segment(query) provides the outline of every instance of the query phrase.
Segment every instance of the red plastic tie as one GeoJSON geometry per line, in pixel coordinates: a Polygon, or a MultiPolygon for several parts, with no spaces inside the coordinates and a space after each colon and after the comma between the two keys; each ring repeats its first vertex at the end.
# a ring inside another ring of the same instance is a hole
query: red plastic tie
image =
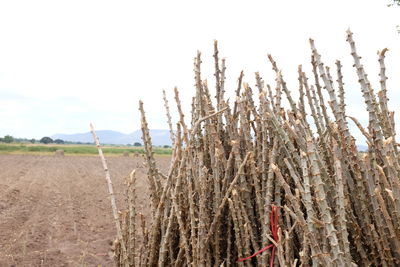
{"type": "MultiPolygon", "coordinates": [[[[270,213],[270,224],[273,240],[277,243],[279,242],[278,229],[279,231],[278,218],[278,207],[274,205],[272,205],[272,209],[270,213]]],[[[263,252],[271,248],[272,248],[272,250],[270,262],[270,267],[273,267],[276,247],[275,244],[271,244],[267,246],[256,252],[252,255],[245,258],[241,258],[236,261],[241,262],[250,259],[263,252]]]]}

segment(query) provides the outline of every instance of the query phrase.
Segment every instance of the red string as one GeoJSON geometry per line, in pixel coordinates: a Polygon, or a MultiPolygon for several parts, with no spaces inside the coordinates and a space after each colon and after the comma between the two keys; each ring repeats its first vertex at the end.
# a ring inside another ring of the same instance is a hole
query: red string
{"type": "MultiPolygon", "coordinates": [[[[273,240],[277,243],[279,242],[278,229],[279,231],[278,218],[278,207],[273,205],[272,204],[272,209],[269,216],[270,216],[270,224],[273,240]]],[[[245,258],[241,258],[236,261],[241,262],[250,259],[263,252],[271,248],[272,248],[272,250],[270,262],[270,267],[273,267],[276,247],[275,244],[271,244],[254,253],[254,254],[245,258]]]]}

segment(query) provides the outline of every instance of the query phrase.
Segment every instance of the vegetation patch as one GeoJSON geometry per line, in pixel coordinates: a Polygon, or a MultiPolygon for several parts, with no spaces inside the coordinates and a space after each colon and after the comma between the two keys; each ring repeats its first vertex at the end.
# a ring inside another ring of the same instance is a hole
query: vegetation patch
{"type": "MultiPolygon", "coordinates": [[[[40,145],[18,144],[10,144],[0,143],[0,153],[4,154],[9,153],[53,153],[58,150],[64,150],[65,155],[72,154],[97,155],[97,148],[94,146],[68,145],[40,145]]],[[[125,152],[132,154],[138,153],[139,154],[144,154],[144,148],[120,147],[104,147],[104,153],[109,154],[117,155],[121,155],[125,152]]],[[[158,155],[170,155],[172,152],[172,150],[168,148],[162,148],[154,147],[154,153],[158,155]]]]}

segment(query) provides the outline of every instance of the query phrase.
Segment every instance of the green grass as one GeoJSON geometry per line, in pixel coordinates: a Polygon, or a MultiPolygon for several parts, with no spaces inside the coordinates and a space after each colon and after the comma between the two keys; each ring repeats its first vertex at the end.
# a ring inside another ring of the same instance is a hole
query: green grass
{"type": "MultiPolygon", "coordinates": [[[[0,143],[0,153],[4,154],[13,153],[53,153],[57,150],[60,149],[64,150],[65,154],[86,154],[88,155],[93,154],[98,154],[98,150],[95,146],[81,145],[52,145],[54,144],[46,145],[41,145],[19,144],[8,144],[0,143]]],[[[128,147],[106,147],[108,146],[102,148],[105,154],[115,154],[113,155],[122,154],[125,152],[133,153],[137,153],[141,154],[144,153],[144,149],[140,147],[136,148],[128,147]]],[[[172,149],[154,147],[153,150],[155,154],[160,155],[172,155],[172,149]]]]}

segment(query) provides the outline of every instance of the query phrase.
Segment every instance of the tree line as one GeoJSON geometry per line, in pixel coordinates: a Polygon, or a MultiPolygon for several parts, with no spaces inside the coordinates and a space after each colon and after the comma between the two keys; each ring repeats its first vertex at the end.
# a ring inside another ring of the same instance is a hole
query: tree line
{"type": "MultiPolygon", "coordinates": [[[[4,137],[0,137],[0,143],[29,143],[36,144],[34,143],[51,144],[65,144],[86,145],[93,145],[93,143],[91,142],[76,142],[68,141],[60,139],[53,139],[50,137],[46,136],[39,139],[31,138],[33,139],[23,138],[16,138],[10,135],[5,135],[4,137]]],[[[126,146],[140,147],[144,146],[139,142],[134,142],[133,144],[126,144],[126,146]]],[[[172,147],[169,145],[161,145],[157,147],[168,149],[172,147]]],[[[108,144],[112,146],[114,145],[110,144],[108,144]]]]}
{"type": "Polygon", "coordinates": [[[70,143],[60,139],[53,139],[47,136],[40,139],[36,139],[34,138],[30,139],[26,138],[16,138],[10,135],[5,135],[4,137],[0,138],[0,142],[7,143],[36,143],[51,144],[49,143],[61,144],[70,143]]]}
{"type": "MultiPolygon", "coordinates": [[[[91,142],[77,142],[67,141],[60,139],[53,139],[50,137],[46,136],[39,139],[31,138],[33,139],[23,138],[16,138],[10,135],[5,135],[4,137],[0,137],[0,143],[29,143],[36,144],[34,143],[51,144],[68,144],[89,145],[93,145],[93,143],[91,142]]],[[[135,142],[132,144],[126,144],[126,146],[142,147],[142,144],[139,142],[135,142]]],[[[160,146],[158,147],[167,148],[171,148],[171,146],[169,145],[163,145],[165,146],[160,146]]]]}

